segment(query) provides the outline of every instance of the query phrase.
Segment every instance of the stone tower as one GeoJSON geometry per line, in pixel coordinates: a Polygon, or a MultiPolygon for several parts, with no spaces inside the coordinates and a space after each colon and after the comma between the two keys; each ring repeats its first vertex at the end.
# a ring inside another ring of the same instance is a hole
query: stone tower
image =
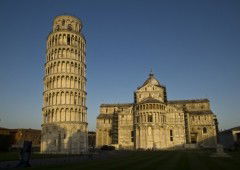
{"type": "Polygon", "coordinates": [[[86,54],[85,49],[86,41],[81,32],[82,27],[82,23],[78,18],[71,16],[64,15],[62,16],[57,16],[53,22],[53,28],[47,38],[47,44],[45,70],[44,82],[43,103],[42,114],[43,120],[42,129],[41,152],[46,153],[64,153],[76,154],[88,151],[87,150],[87,118],[86,95],[86,65],[85,56],[86,54]]]}

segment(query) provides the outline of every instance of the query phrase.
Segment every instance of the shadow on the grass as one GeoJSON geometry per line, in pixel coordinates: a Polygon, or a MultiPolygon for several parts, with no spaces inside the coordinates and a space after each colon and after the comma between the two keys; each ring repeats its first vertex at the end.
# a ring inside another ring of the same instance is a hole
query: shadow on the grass
{"type": "MultiPolygon", "coordinates": [[[[191,169],[198,170],[226,170],[230,169],[232,170],[236,170],[240,169],[240,164],[236,157],[226,158],[213,158],[209,156],[214,152],[208,151],[149,151],[145,152],[129,151],[122,154],[116,152],[115,156],[107,158],[108,159],[88,160],[82,161],[78,163],[59,165],[54,165],[42,167],[37,167],[33,169],[67,169],[99,169],[97,170],[105,169],[103,170],[114,169],[116,170],[119,169],[123,170],[128,169],[145,169],[150,170],[154,169],[154,170],[158,169],[165,170],[163,169],[174,170],[181,170],[179,169],[188,170],[193,170],[191,169]]],[[[234,153],[239,156],[240,153],[234,153]]]]}

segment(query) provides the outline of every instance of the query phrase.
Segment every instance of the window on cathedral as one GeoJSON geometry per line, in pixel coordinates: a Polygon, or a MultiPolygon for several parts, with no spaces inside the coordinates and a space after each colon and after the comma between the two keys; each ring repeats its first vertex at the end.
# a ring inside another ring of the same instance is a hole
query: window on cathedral
{"type": "Polygon", "coordinates": [[[203,129],[203,133],[206,134],[207,132],[207,128],[205,126],[203,129]]]}
{"type": "Polygon", "coordinates": [[[65,23],[65,20],[62,20],[62,24],[64,27],[65,23]]]}
{"type": "Polygon", "coordinates": [[[152,115],[148,115],[148,122],[153,122],[153,116],[152,115]]]}
{"type": "Polygon", "coordinates": [[[191,134],[191,142],[192,144],[196,144],[197,143],[197,139],[196,134],[191,134]]]}
{"type": "Polygon", "coordinates": [[[57,139],[55,139],[53,143],[54,146],[58,145],[57,144],[57,139]]]}
{"type": "Polygon", "coordinates": [[[173,130],[170,130],[170,141],[173,141],[173,130]]]}
{"type": "Polygon", "coordinates": [[[131,142],[134,142],[134,131],[131,131],[131,142]]]}

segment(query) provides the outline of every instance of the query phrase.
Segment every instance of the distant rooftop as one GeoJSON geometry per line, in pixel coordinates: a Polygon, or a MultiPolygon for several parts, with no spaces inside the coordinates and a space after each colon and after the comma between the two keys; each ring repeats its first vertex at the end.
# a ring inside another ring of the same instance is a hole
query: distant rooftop
{"type": "Polygon", "coordinates": [[[238,127],[235,127],[221,131],[220,133],[227,133],[231,132],[232,133],[231,131],[239,131],[240,130],[240,126],[236,126],[238,127]]]}
{"type": "Polygon", "coordinates": [[[27,131],[41,131],[41,129],[34,129],[28,128],[30,129],[25,128],[27,129],[22,128],[18,128],[12,129],[8,128],[0,127],[0,129],[3,129],[11,131],[16,131],[20,130],[27,131]]]}

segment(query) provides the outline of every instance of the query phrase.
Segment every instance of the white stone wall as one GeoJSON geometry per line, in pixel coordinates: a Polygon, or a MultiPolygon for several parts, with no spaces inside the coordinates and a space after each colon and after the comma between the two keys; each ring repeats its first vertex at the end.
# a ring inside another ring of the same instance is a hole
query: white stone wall
{"type": "Polygon", "coordinates": [[[184,113],[180,110],[176,110],[178,109],[162,104],[154,104],[148,103],[143,105],[154,105],[151,108],[155,105],[154,109],[142,109],[147,108],[140,105],[138,106],[139,110],[136,110],[136,115],[141,115],[139,120],[136,124],[136,149],[169,149],[178,147],[182,147],[185,143],[185,134],[184,113]],[[152,117],[154,115],[152,119],[153,120],[149,119],[149,115],[152,117]],[[157,105],[160,105],[164,107],[158,107],[157,105]],[[162,108],[161,110],[156,108],[162,108]]]}
{"type": "Polygon", "coordinates": [[[47,125],[42,127],[42,133],[43,133],[41,141],[41,151],[45,153],[58,153],[73,154],[77,154],[82,153],[87,151],[87,131],[86,126],[83,122],[83,124],[75,123],[71,123],[63,124],[65,123],[57,124],[56,123],[51,125],[49,124],[47,125]]]}
{"type": "Polygon", "coordinates": [[[198,115],[190,114],[189,119],[190,119],[189,124],[190,128],[190,134],[194,134],[196,135],[196,139],[198,144],[204,147],[211,147],[209,148],[215,147],[217,143],[216,138],[216,128],[214,122],[214,115],[212,114],[202,114],[198,115]]]}
{"type": "Polygon", "coordinates": [[[102,119],[97,119],[96,137],[96,147],[100,147],[104,145],[110,145],[112,142],[111,132],[112,128],[112,119],[108,118],[100,118],[102,119]]]}
{"type": "Polygon", "coordinates": [[[134,131],[133,124],[134,120],[133,107],[130,107],[122,111],[118,114],[118,142],[119,148],[126,149],[133,149],[134,147],[134,140],[135,142],[134,135],[134,131]]]}

